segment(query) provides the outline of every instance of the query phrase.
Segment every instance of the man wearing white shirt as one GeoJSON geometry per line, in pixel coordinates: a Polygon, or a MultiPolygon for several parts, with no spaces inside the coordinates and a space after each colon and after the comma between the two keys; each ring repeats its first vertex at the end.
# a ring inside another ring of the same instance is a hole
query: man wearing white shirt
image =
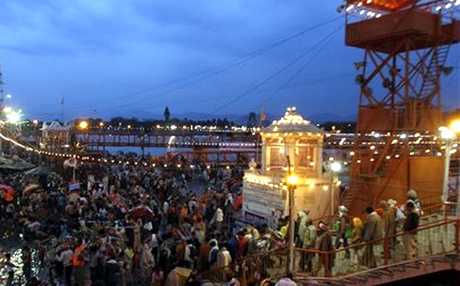
{"type": "Polygon", "coordinates": [[[218,207],[215,214],[215,222],[216,230],[220,232],[222,231],[222,227],[224,219],[224,214],[222,209],[220,208],[222,207],[218,207]]]}
{"type": "Polygon", "coordinates": [[[60,254],[55,257],[58,262],[62,262],[64,269],[64,275],[66,283],[66,286],[70,286],[71,284],[72,270],[72,258],[73,252],[70,248],[66,242],[64,245],[64,249],[60,254]]]}

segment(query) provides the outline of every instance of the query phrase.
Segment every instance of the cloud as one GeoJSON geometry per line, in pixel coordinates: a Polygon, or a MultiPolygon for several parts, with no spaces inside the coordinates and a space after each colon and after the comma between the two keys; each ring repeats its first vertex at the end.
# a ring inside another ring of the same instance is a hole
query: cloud
{"type": "Polygon", "coordinates": [[[267,112],[283,112],[287,105],[297,105],[300,110],[314,111],[320,109],[330,113],[351,109],[347,114],[355,113],[358,89],[354,83],[355,72],[353,62],[362,59],[362,50],[346,47],[344,43],[343,14],[336,14],[336,7],[343,1],[267,0],[91,0],[1,0],[0,5],[0,61],[7,92],[26,99],[24,108],[35,114],[50,113],[60,114],[60,96],[66,96],[66,114],[90,115],[96,109],[107,114],[144,108],[160,115],[167,104],[177,112],[210,112],[222,106],[222,112],[246,113],[263,105],[267,112]],[[341,26],[330,39],[326,37],[341,26]]]}

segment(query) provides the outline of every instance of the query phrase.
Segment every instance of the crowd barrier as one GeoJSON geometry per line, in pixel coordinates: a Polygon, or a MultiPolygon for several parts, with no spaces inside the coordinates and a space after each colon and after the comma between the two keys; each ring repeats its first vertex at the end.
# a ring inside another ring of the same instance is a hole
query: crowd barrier
{"type": "MultiPolygon", "coordinates": [[[[450,203],[434,203],[424,209],[416,236],[417,250],[415,257],[411,259],[406,258],[406,253],[403,243],[404,234],[400,227],[396,235],[388,236],[378,240],[356,244],[329,251],[322,251],[311,249],[295,248],[294,255],[294,272],[296,276],[308,277],[321,280],[345,278],[354,274],[367,272],[377,269],[384,272],[394,266],[410,263],[427,259],[441,258],[451,255],[457,257],[460,253],[460,221],[456,214],[456,204],[450,203]],[[373,250],[376,265],[371,266],[363,260],[364,251],[373,250]],[[312,267],[307,267],[310,259],[312,267]]],[[[263,253],[254,253],[228,267],[210,270],[200,273],[203,280],[215,283],[224,282],[226,273],[231,270],[244,286],[257,279],[264,273],[269,273],[274,280],[284,276],[288,271],[289,252],[287,247],[279,250],[263,253]]],[[[333,243],[335,239],[334,233],[332,239],[333,243]]]]}

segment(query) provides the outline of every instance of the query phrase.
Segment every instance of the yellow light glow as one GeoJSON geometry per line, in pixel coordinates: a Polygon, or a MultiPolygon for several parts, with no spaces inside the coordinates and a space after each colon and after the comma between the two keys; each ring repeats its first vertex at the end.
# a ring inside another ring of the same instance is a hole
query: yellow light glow
{"type": "Polygon", "coordinates": [[[298,177],[294,175],[289,175],[291,176],[288,176],[287,180],[288,184],[292,186],[296,186],[298,182],[298,177]]]}
{"type": "Polygon", "coordinates": [[[449,127],[452,131],[456,133],[460,133],[460,119],[456,119],[458,120],[455,120],[451,123],[449,127]]]}
{"type": "Polygon", "coordinates": [[[83,129],[81,130],[87,129],[89,125],[88,122],[83,120],[84,121],[80,121],[80,123],[78,125],[79,129],[83,129]]]}

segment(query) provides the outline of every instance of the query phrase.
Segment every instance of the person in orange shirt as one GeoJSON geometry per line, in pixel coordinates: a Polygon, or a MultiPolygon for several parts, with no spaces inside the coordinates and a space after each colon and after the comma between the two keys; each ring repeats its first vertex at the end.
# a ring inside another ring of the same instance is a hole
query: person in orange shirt
{"type": "Polygon", "coordinates": [[[78,245],[74,250],[74,252],[72,256],[72,262],[73,268],[72,273],[75,280],[74,280],[72,285],[84,286],[84,268],[86,260],[85,255],[85,246],[81,238],[77,238],[77,245],[78,245]]]}
{"type": "Polygon", "coordinates": [[[6,204],[13,203],[14,197],[14,191],[11,189],[7,189],[6,191],[5,189],[4,195],[4,199],[6,204]]]}
{"type": "Polygon", "coordinates": [[[238,193],[237,197],[234,203],[233,207],[235,211],[239,211],[242,207],[243,203],[243,197],[241,193],[238,193]]]}

